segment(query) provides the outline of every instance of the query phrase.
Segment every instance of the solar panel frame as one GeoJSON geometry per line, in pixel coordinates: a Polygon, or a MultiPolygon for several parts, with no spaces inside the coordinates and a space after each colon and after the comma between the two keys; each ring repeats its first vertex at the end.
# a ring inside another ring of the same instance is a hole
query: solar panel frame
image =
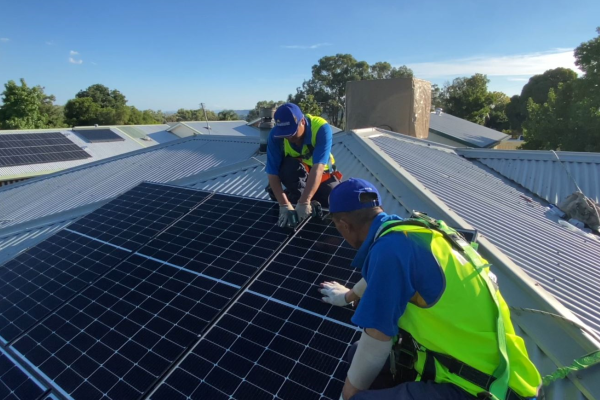
{"type": "Polygon", "coordinates": [[[116,142],[119,141],[124,141],[126,140],[111,129],[106,128],[104,129],[86,129],[74,130],[75,133],[82,137],[87,141],[91,143],[116,142]]]}
{"type": "Polygon", "coordinates": [[[40,398],[47,394],[48,388],[32,376],[17,363],[10,355],[0,348],[0,399],[9,400],[32,400],[40,398]]]}
{"type": "Polygon", "coordinates": [[[45,132],[43,133],[21,134],[0,134],[0,167],[14,166],[34,164],[38,164],[86,159],[92,156],[70,140],[60,132],[45,132]]]}

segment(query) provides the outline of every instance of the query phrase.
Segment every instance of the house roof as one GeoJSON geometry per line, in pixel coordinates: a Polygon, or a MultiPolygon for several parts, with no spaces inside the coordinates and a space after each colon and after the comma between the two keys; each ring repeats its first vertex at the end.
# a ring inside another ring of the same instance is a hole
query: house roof
{"type": "Polygon", "coordinates": [[[508,138],[509,136],[501,132],[485,127],[446,113],[440,113],[432,112],[430,115],[430,130],[441,135],[464,144],[465,146],[483,148],[492,147],[499,142],[508,138]]]}
{"type": "MultiPolygon", "coordinates": [[[[336,157],[336,163],[346,179],[353,176],[371,180],[381,193],[385,210],[407,217],[411,209],[418,209],[458,227],[475,228],[482,232],[481,253],[492,263],[501,283],[503,294],[511,306],[518,306],[522,311],[513,311],[513,321],[519,334],[525,338],[528,350],[542,374],[547,374],[598,347],[598,342],[570,323],[563,323],[563,318],[598,328],[599,301],[593,289],[599,273],[591,267],[599,264],[600,251],[596,243],[561,228],[552,217],[545,214],[545,201],[479,162],[463,158],[454,149],[376,129],[366,129],[351,133],[341,133],[334,136],[332,151],[336,157]],[[541,310],[546,313],[527,313],[527,309],[541,310]],[[560,315],[553,318],[548,312],[560,315]],[[546,290],[559,299],[559,303],[546,290]]],[[[0,204],[9,204],[8,209],[0,208],[0,220],[6,220],[0,227],[0,263],[55,232],[72,221],[143,181],[161,182],[265,199],[264,156],[257,156],[258,138],[251,138],[203,135],[184,139],[28,181],[0,191],[0,204]]],[[[548,399],[583,398],[583,392],[593,398],[600,398],[600,383],[589,370],[554,384],[547,395],[548,399]]]]}
{"type": "Polygon", "coordinates": [[[165,131],[166,125],[155,125],[151,126],[130,126],[126,129],[130,132],[146,132],[142,136],[130,134],[122,129],[115,127],[107,127],[112,131],[125,140],[114,142],[88,142],[77,133],[79,128],[73,130],[69,129],[18,130],[2,130],[0,134],[22,134],[52,132],[61,132],[70,140],[90,154],[92,156],[86,159],[14,166],[0,168],[0,180],[7,179],[15,179],[40,175],[75,167],[159,144],[178,139],[175,135],[165,131]],[[148,136],[149,140],[141,140],[143,136],[148,136]]]}
{"type": "Polygon", "coordinates": [[[207,123],[200,121],[184,121],[169,128],[168,131],[172,132],[174,130],[179,126],[186,126],[195,132],[200,135],[222,135],[258,137],[260,134],[260,130],[250,125],[245,121],[241,120],[239,121],[209,121],[210,131],[207,127],[207,123]]]}
{"type": "Polygon", "coordinates": [[[469,159],[476,160],[524,187],[551,203],[557,204],[576,191],[578,186],[589,198],[600,204],[600,153],[538,151],[510,150],[457,149],[457,153],[469,159]]]}

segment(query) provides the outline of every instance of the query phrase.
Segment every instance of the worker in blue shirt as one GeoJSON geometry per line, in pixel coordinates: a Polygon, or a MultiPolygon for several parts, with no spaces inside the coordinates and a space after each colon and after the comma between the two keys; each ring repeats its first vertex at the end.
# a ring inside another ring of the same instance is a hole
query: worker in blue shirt
{"type": "Polygon", "coordinates": [[[324,207],[328,207],[328,198],[331,191],[341,180],[341,174],[335,170],[335,161],[331,153],[332,141],[332,132],[331,127],[324,118],[308,115],[304,115],[298,106],[292,103],[287,103],[277,108],[274,116],[275,126],[269,134],[267,149],[267,160],[266,171],[269,183],[267,190],[271,198],[279,203],[280,207],[278,226],[287,226],[290,211],[294,210],[292,204],[296,204],[296,210],[300,222],[312,214],[311,200],[317,201],[324,207]]]}
{"type": "Polygon", "coordinates": [[[468,243],[457,239],[456,232],[441,221],[436,221],[421,213],[408,220],[383,212],[378,191],[370,182],[353,178],[339,184],[331,193],[329,210],[336,228],[348,243],[358,250],[351,266],[361,269],[363,278],[351,290],[336,282],[323,282],[319,290],[325,302],[339,307],[360,300],[351,322],[364,329],[359,341],[349,352],[351,363],[340,400],[403,400],[432,399],[466,400],[475,398],[509,400],[535,399],[541,383],[540,375],[529,359],[523,340],[515,334],[508,307],[502,298],[488,264],[468,243]],[[504,344],[498,339],[501,334],[505,337],[504,344]],[[394,337],[402,339],[394,344],[394,337]]]}

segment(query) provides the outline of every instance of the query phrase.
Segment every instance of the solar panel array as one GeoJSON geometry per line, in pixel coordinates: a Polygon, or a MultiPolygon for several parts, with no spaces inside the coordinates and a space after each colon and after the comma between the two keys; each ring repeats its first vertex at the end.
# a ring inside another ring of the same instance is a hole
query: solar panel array
{"type": "Polygon", "coordinates": [[[110,129],[82,129],[74,131],[75,132],[89,142],[94,143],[124,141],[125,139],[110,129]]]}
{"type": "Polygon", "coordinates": [[[47,163],[65,161],[86,159],[92,156],[71,141],[60,132],[46,132],[44,133],[20,134],[0,134],[0,167],[47,163]]]}
{"type": "MultiPolygon", "coordinates": [[[[359,332],[348,321],[353,312],[348,308],[333,307],[321,302],[317,287],[325,279],[351,285],[361,277],[349,265],[354,253],[327,222],[311,221],[295,232],[276,227],[278,208],[277,203],[205,192],[145,182],[0,267],[0,345],[22,365],[19,371],[50,388],[52,397],[80,399],[178,398],[243,399],[279,398],[338,399],[348,366],[343,357],[349,345],[357,339],[359,332]]],[[[8,386],[15,386],[20,380],[7,376],[8,386]]]]}

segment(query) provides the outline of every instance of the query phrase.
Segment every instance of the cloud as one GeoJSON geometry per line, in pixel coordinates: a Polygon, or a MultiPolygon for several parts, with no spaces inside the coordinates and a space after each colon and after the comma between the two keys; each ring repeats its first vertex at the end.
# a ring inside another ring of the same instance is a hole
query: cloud
{"type": "Polygon", "coordinates": [[[7,42],[11,39],[8,38],[0,38],[0,42],[7,42]]]}
{"type": "Polygon", "coordinates": [[[56,44],[52,41],[48,41],[44,43],[50,46],[52,46],[56,44]]]}
{"type": "Polygon", "coordinates": [[[72,57],[69,57],[69,62],[73,64],[77,64],[78,65],[83,63],[83,60],[77,60],[72,57]]]}
{"type": "Polygon", "coordinates": [[[530,76],[543,73],[547,70],[560,67],[578,70],[574,63],[573,49],[556,49],[550,51],[515,55],[493,56],[476,56],[468,58],[434,62],[408,64],[417,77],[428,79],[462,76],[470,76],[478,72],[490,76],[518,76],[513,80],[526,80],[523,76],[530,76]]]}
{"type": "Polygon", "coordinates": [[[315,49],[326,46],[330,46],[333,44],[329,43],[316,43],[318,44],[308,45],[284,45],[280,46],[281,48],[288,49],[315,49]]]}
{"type": "Polygon", "coordinates": [[[77,51],[71,50],[70,53],[70,55],[78,55],[79,53],[77,51]]]}

